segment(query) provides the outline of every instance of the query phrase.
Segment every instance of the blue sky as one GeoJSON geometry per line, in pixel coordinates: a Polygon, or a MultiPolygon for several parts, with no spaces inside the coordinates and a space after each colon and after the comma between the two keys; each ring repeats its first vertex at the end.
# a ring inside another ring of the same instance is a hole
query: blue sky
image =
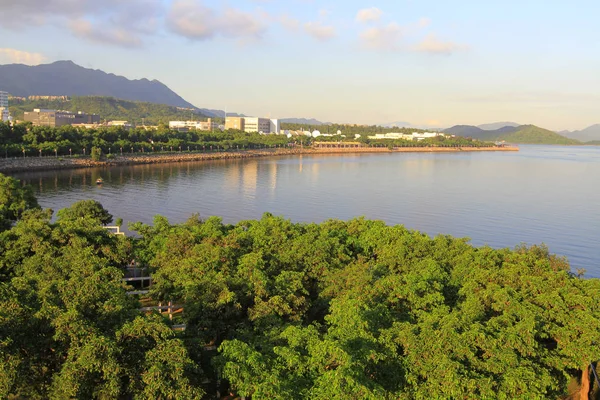
{"type": "Polygon", "coordinates": [[[444,126],[505,121],[535,124],[557,130],[580,129],[600,121],[600,29],[597,23],[600,7],[598,1],[578,0],[570,3],[557,0],[484,1],[400,0],[395,1],[239,0],[0,0],[0,63],[16,62],[34,64],[69,59],[83,66],[134,78],[159,79],[196,106],[273,117],[313,117],[326,121],[370,124],[406,121],[415,125],[444,126]]]}

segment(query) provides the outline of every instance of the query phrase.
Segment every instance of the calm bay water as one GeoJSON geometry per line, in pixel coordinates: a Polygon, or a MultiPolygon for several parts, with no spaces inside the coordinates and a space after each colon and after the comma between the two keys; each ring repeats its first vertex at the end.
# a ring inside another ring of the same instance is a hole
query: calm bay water
{"type": "Polygon", "coordinates": [[[115,216],[125,220],[151,223],[155,214],[165,215],[172,223],[182,222],[195,212],[205,217],[213,215],[221,216],[226,223],[260,218],[263,212],[281,215],[296,222],[318,222],[331,218],[348,219],[359,216],[383,220],[389,224],[399,224],[434,235],[441,233],[461,237],[470,237],[475,245],[487,244],[493,247],[512,247],[521,243],[533,244],[546,243],[553,253],[568,256],[573,270],[585,268],[589,277],[600,277],[600,147],[522,146],[519,153],[403,153],[306,156],[116,167],[110,168],[14,174],[33,186],[41,206],[57,210],[83,199],[97,199],[115,216]],[[98,187],[94,181],[100,176],[105,183],[98,187]]]}

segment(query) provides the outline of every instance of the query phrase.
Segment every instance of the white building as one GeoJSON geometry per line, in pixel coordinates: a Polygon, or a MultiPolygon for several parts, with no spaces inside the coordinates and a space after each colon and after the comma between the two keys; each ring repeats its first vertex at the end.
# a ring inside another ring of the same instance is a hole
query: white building
{"type": "Polygon", "coordinates": [[[219,129],[219,124],[211,121],[213,120],[209,117],[206,121],[169,121],[169,128],[174,130],[183,131],[187,131],[191,129],[199,130],[204,131],[210,131],[215,129],[219,129]]]}
{"type": "Polygon", "coordinates": [[[109,121],[107,124],[107,126],[116,127],[121,127],[125,129],[133,129],[133,124],[132,124],[127,121],[109,121]]]}
{"type": "Polygon", "coordinates": [[[270,132],[268,133],[275,134],[280,134],[280,124],[278,119],[271,119],[270,122],[270,132]]]}
{"type": "Polygon", "coordinates": [[[420,141],[429,138],[440,136],[445,136],[444,134],[436,132],[425,132],[421,133],[417,132],[413,132],[412,134],[407,134],[391,132],[392,133],[381,134],[377,134],[373,136],[368,136],[369,139],[382,140],[387,139],[391,139],[395,140],[399,139],[413,141],[420,141]]]}
{"type": "Polygon", "coordinates": [[[7,108],[8,108],[8,93],[3,91],[0,91],[0,107],[7,108]]]}
{"type": "Polygon", "coordinates": [[[259,133],[270,133],[271,125],[271,120],[267,118],[253,117],[244,117],[245,132],[248,133],[258,132],[259,133]]]}
{"type": "Polygon", "coordinates": [[[10,120],[10,117],[8,105],[8,93],[6,92],[0,91],[0,121],[7,122],[10,120]]]}

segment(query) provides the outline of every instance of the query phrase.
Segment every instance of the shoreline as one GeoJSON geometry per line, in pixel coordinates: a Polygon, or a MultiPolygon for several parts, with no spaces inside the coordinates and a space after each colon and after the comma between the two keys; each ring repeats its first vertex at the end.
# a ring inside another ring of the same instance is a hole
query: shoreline
{"type": "Polygon", "coordinates": [[[78,157],[32,157],[8,159],[4,158],[0,159],[0,173],[10,173],[70,169],[108,167],[112,166],[186,162],[216,160],[237,159],[290,155],[338,154],[369,153],[451,153],[488,151],[519,151],[518,147],[426,147],[410,147],[398,148],[391,150],[386,147],[375,147],[347,148],[332,147],[328,148],[318,148],[272,149],[212,152],[172,153],[149,154],[139,153],[127,155],[120,155],[111,160],[95,161],[88,157],[84,158],[78,157]]]}

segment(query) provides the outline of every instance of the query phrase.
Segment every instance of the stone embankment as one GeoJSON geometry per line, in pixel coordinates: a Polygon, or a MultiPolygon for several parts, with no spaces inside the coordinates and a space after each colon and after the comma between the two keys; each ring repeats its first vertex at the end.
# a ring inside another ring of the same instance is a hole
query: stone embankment
{"type": "Polygon", "coordinates": [[[8,158],[0,159],[0,172],[6,173],[28,171],[37,171],[111,166],[124,165],[185,162],[212,160],[236,159],[285,155],[318,154],[361,153],[424,152],[445,152],[504,151],[518,151],[518,147],[464,147],[458,148],[424,147],[418,148],[414,147],[398,148],[391,150],[386,147],[372,147],[350,148],[323,147],[317,148],[273,149],[217,152],[204,152],[156,154],[141,153],[126,155],[120,155],[108,160],[94,161],[90,158],[72,157],[42,157],[8,158]]]}

